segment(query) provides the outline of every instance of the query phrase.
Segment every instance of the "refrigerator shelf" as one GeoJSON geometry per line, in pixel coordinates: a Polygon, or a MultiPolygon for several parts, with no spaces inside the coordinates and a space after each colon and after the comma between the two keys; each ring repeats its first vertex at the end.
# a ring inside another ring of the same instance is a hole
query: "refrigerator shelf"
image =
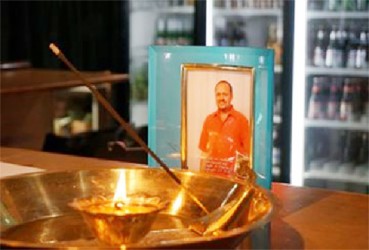
{"type": "Polygon", "coordinates": [[[343,121],[323,120],[317,120],[305,119],[305,127],[310,128],[325,128],[340,129],[358,131],[369,131],[369,129],[368,122],[359,122],[343,121]]]}
{"type": "Polygon", "coordinates": [[[156,6],[149,8],[151,7],[141,7],[133,8],[132,11],[135,12],[146,12],[155,13],[160,14],[158,13],[173,14],[194,14],[194,7],[189,5],[185,5],[187,6],[166,6],[164,7],[156,6]]]}
{"type": "Polygon", "coordinates": [[[176,14],[187,14],[191,15],[194,14],[194,7],[192,6],[176,6],[174,7],[169,7],[161,9],[159,8],[155,10],[155,11],[159,13],[176,14]]]}
{"type": "Polygon", "coordinates": [[[361,176],[353,174],[346,174],[329,172],[323,171],[319,171],[316,170],[312,171],[308,171],[304,173],[304,178],[307,179],[325,180],[329,180],[341,182],[345,182],[369,185],[368,177],[367,175],[361,176]]]}
{"type": "Polygon", "coordinates": [[[341,76],[354,76],[369,77],[369,70],[367,69],[361,69],[341,68],[327,68],[317,67],[307,66],[306,69],[306,74],[309,75],[322,75],[341,76]]]}
{"type": "Polygon", "coordinates": [[[283,16],[283,13],[281,9],[274,8],[272,9],[268,9],[250,8],[230,9],[218,8],[214,8],[213,12],[215,17],[216,16],[236,16],[249,17],[253,17],[258,16],[258,17],[262,16],[281,17],[283,16]]]}
{"type": "Polygon", "coordinates": [[[369,17],[369,15],[367,11],[363,11],[359,12],[360,11],[347,12],[341,11],[337,12],[331,11],[309,11],[307,14],[307,18],[310,19],[368,19],[369,17]]]}

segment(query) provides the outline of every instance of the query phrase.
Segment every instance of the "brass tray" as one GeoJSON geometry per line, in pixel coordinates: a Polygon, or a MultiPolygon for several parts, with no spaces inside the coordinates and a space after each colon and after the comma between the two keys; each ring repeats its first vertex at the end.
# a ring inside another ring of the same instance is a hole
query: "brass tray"
{"type": "Polygon", "coordinates": [[[273,200],[270,192],[257,186],[204,174],[178,170],[173,171],[187,189],[195,195],[210,212],[231,202],[238,199],[243,192],[247,192],[251,187],[255,188],[255,193],[249,205],[237,210],[236,219],[224,229],[216,234],[205,236],[197,234],[189,229],[190,225],[204,216],[203,212],[195,202],[161,169],[144,168],[140,169],[125,168],[121,169],[107,169],[70,171],[28,174],[5,178],[0,180],[0,221],[0,243],[2,247],[29,248],[103,248],[108,247],[96,239],[85,224],[80,214],[67,205],[74,199],[95,196],[111,196],[115,192],[119,176],[124,175],[126,182],[126,193],[131,194],[141,194],[158,196],[169,201],[167,208],[159,213],[150,231],[143,239],[136,243],[123,246],[128,249],[149,248],[183,248],[187,249],[210,248],[234,248],[247,236],[250,231],[269,222],[273,209],[273,200]]]}

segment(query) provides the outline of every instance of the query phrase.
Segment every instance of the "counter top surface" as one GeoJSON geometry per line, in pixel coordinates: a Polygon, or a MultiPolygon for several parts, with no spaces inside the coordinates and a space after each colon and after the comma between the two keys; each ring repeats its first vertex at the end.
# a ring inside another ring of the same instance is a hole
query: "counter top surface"
{"type": "MultiPolygon", "coordinates": [[[[277,211],[264,233],[267,233],[262,237],[263,246],[272,249],[369,249],[368,230],[369,213],[368,206],[369,202],[368,195],[344,192],[340,192],[323,189],[300,187],[279,183],[272,183],[272,190],[277,202],[277,211]]],[[[37,168],[49,171],[80,169],[132,167],[143,167],[142,165],[130,163],[72,156],[41,152],[29,150],[2,147],[0,150],[0,161],[6,163],[16,164],[24,166],[37,168]]],[[[250,243],[245,240],[237,249],[243,249],[248,247],[250,243]]],[[[0,177],[1,175],[1,163],[0,165],[0,177]]]]}
{"type": "MultiPolygon", "coordinates": [[[[35,68],[25,68],[27,69],[7,70],[1,71],[1,84],[0,93],[3,94],[18,93],[63,88],[82,86],[83,83],[73,72],[64,70],[41,69],[35,68]]],[[[88,82],[96,85],[104,83],[111,83],[126,82],[128,79],[128,74],[114,73],[107,71],[99,71],[97,72],[81,72],[88,82]]]]}

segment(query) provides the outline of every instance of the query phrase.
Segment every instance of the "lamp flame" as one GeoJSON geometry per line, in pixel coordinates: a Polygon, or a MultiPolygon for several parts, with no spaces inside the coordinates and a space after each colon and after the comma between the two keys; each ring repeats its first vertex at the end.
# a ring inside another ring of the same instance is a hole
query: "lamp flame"
{"type": "Polygon", "coordinates": [[[113,200],[115,202],[123,201],[127,199],[126,181],[125,174],[124,170],[119,170],[119,176],[116,189],[115,192],[113,200]]]}

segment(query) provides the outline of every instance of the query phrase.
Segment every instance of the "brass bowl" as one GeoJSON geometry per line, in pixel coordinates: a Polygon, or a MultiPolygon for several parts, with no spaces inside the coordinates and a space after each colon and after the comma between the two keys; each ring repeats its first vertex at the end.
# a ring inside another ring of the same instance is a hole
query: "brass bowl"
{"type": "MultiPolygon", "coordinates": [[[[125,186],[127,197],[140,194],[144,194],[150,197],[159,197],[161,201],[167,201],[167,205],[157,214],[148,233],[139,241],[125,244],[125,248],[131,249],[144,248],[197,248],[234,248],[253,230],[260,227],[269,222],[274,207],[274,203],[270,192],[260,187],[236,181],[204,174],[178,170],[173,171],[187,189],[193,193],[210,212],[239,200],[243,194],[253,188],[255,192],[247,206],[241,206],[237,208],[230,224],[213,234],[207,235],[200,235],[191,230],[190,226],[206,217],[203,210],[161,169],[155,168],[126,168],[122,169],[107,169],[85,170],[28,174],[0,179],[0,243],[2,247],[37,248],[67,248],[80,249],[104,248],[107,244],[99,240],[89,229],[80,213],[70,206],[71,202],[91,197],[111,197],[115,194],[118,180],[123,176],[126,182],[125,186]]],[[[224,213],[229,210],[224,208],[224,213]]]]}
{"type": "Polygon", "coordinates": [[[144,195],[134,195],[121,200],[114,201],[113,198],[99,197],[76,199],[68,205],[81,213],[86,223],[97,238],[109,245],[114,245],[116,246],[129,244],[137,242],[143,238],[150,230],[151,227],[159,212],[165,208],[166,203],[158,197],[151,197],[144,195]]]}

